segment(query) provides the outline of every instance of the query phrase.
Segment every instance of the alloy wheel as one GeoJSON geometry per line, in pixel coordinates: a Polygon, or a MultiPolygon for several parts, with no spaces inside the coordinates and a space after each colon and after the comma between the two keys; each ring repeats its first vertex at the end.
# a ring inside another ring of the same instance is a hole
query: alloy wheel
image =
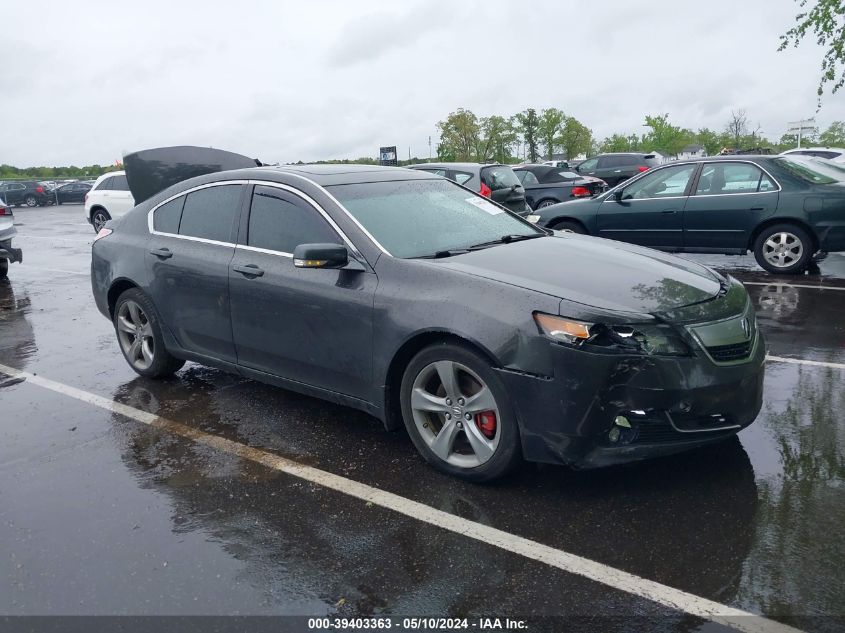
{"type": "Polygon", "coordinates": [[[93,224],[95,231],[99,233],[100,230],[104,227],[108,220],[104,213],[98,211],[94,215],[92,219],[93,224]]]}
{"type": "Polygon", "coordinates": [[[472,468],[482,465],[491,458],[497,449],[500,437],[500,413],[492,391],[476,373],[466,366],[454,361],[443,360],[429,364],[420,371],[413,383],[410,404],[414,422],[420,435],[434,454],[447,463],[462,468],[472,468]]]}
{"type": "Polygon", "coordinates": [[[763,245],[763,258],[772,266],[778,268],[786,268],[791,266],[801,259],[804,252],[804,246],[800,238],[794,234],[786,231],[782,231],[773,234],[767,238],[763,245]]]}
{"type": "Polygon", "coordinates": [[[37,206],[37,201],[35,197],[33,196],[27,196],[25,199],[25,203],[27,207],[33,207],[37,206]]]}
{"type": "Polygon", "coordinates": [[[117,331],[120,345],[130,364],[137,369],[146,370],[153,364],[155,348],[152,326],[147,315],[138,303],[128,299],[119,306],[117,320],[117,331]]]}

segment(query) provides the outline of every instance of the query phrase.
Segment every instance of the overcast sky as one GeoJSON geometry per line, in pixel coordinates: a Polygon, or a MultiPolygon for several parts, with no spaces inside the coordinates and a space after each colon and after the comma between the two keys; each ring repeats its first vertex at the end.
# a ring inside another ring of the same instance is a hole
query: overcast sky
{"type": "MultiPolygon", "coordinates": [[[[710,0],[705,4],[673,0],[580,2],[552,0],[464,1],[216,1],[71,2],[39,3],[36,13],[30,1],[4,2],[0,113],[3,129],[0,162],[19,166],[111,163],[129,151],[165,145],[186,144],[221,147],[270,162],[375,156],[380,145],[398,145],[400,157],[428,155],[428,135],[436,146],[436,122],[461,106],[483,115],[510,115],[527,107],[557,107],[588,125],[599,139],[617,132],[643,132],[644,114],[668,112],[673,123],[687,127],[723,129],[732,109],[742,108],[767,137],[780,138],[788,121],[813,115],[821,52],[812,40],[777,54],[778,36],[793,24],[798,5],[792,0],[710,0]],[[30,24],[33,28],[4,28],[16,24],[30,24]]],[[[834,120],[845,120],[845,95],[826,96],[817,120],[822,129],[834,120]]]]}

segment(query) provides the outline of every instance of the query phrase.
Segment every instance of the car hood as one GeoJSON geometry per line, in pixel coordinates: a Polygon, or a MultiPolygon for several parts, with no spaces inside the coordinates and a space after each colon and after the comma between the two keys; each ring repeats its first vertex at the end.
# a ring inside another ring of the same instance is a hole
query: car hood
{"type": "Polygon", "coordinates": [[[664,253],[615,241],[563,232],[553,236],[500,245],[440,260],[438,264],[457,271],[526,288],[599,309],[628,313],[655,314],[710,300],[720,294],[721,282],[717,275],[705,267],[664,253]]]}

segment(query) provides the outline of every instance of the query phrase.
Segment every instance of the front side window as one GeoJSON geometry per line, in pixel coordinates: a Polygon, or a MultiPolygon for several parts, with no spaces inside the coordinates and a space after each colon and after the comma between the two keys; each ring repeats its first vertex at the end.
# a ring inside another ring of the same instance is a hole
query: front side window
{"type": "Polygon", "coordinates": [[[241,193],[242,185],[224,185],[208,187],[189,193],[186,197],[179,226],[179,234],[187,236],[223,242],[231,242],[233,224],[238,210],[238,204],[241,193]]]}
{"type": "Polygon", "coordinates": [[[154,230],[162,233],[179,234],[179,227],[186,196],[181,196],[160,206],[154,211],[153,220],[154,230]]]}
{"type": "Polygon", "coordinates": [[[641,199],[648,199],[683,196],[685,192],[690,179],[696,168],[694,164],[669,167],[651,172],[624,188],[622,195],[622,200],[641,199]]]}
{"type": "Polygon", "coordinates": [[[534,237],[544,235],[540,230],[514,216],[485,198],[471,193],[447,180],[409,180],[328,186],[329,190],[386,250],[396,257],[407,258],[432,256],[443,251],[452,251],[513,235],[534,237]]]}
{"type": "Polygon", "coordinates": [[[753,193],[760,190],[767,191],[774,189],[774,185],[757,166],[749,163],[735,163],[726,162],[707,164],[703,167],[696,190],[696,195],[720,195],[746,193],[753,193]]]}
{"type": "Polygon", "coordinates": [[[256,186],[252,199],[249,220],[247,245],[290,254],[301,244],[326,243],[341,243],[337,234],[314,208],[296,197],[276,188],[264,186],[256,186]]]}

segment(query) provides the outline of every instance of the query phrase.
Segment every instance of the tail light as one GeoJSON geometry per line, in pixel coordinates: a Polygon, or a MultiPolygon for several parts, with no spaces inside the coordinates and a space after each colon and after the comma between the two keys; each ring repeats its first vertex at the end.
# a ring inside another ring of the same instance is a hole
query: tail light
{"type": "Polygon", "coordinates": [[[572,196],[577,198],[580,197],[587,197],[592,195],[590,190],[588,188],[580,186],[574,186],[571,191],[572,196]]]}
{"type": "Polygon", "coordinates": [[[486,184],[482,182],[481,184],[480,193],[483,196],[489,198],[492,196],[492,192],[491,188],[486,185],[486,184]]]}
{"type": "Polygon", "coordinates": [[[95,242],[103,238],[108,236],[113,233],[113,229],[107,228],[101,228],[99,232],[97,234],[94,239],[94,243],[95,242]]]}
{"type": "Polygon", "coordinates": [[[639,165],[638,170],[641,173],[646,171],[650,168],[646,166],[640,166],[639,165]]]}
{"type": "Polygon", "coordinates": [[[0,216],[12,216],[13,214],[12,209],[7,207],[0,207],[0,216]]]}
{"type": "Polygon", "coordinates": [[[44,191],[43,187],[42,186],[38,186],[37,188],[36,186],[36,192],[39,193],[43,193],[44,191]]]}

